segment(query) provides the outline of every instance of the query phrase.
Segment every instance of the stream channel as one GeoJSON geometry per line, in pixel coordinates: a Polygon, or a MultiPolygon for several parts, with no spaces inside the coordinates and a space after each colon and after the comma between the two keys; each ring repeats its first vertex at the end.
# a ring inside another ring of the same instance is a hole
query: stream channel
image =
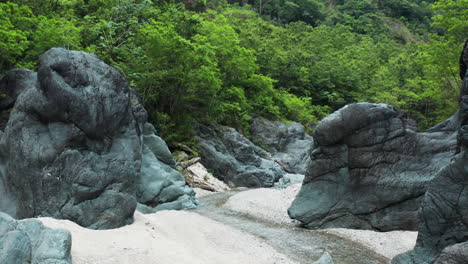
{"type": "Polygon", "coordinates": [[[235,212],[223,207],[230,197],[239,192],[239,189],[227,192],[214,194],[199,198],[200,206],[194,211],[199,214],[232,227],[260,238],[284,255],[297,262],[303,264],[311,264],[316,260],[320,258],[324,251],[328,251],[333,258],[335,264],[381,264],[388,263],[389,259],[356,242],[319,230],[309,230],[298,226],[300,225],[281,225],[268,222],[235,212]]]}

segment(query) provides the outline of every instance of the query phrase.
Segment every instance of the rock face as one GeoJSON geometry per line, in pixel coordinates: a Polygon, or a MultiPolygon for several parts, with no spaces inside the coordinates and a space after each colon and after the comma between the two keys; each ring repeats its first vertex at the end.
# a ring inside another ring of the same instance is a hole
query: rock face
{"type": "Polygon", "coordinates": [[[346,106],[323,119],[317,126],[314,136],[314,147],[310,152],[311,159],[302,188],[288,211],[291,218],[299,220],[308,228],[317,228],[338,227],[386,231],[393,230],[415,230],[417,226],[417,213],[428,184],[442,167],[449,163],[456,145],[455,131],[436,131],[429,133],[418,133],[406,128],[403,112],[390,106],[382,104],[359,103],[346,106]]]}
{"type": "Polygon", "coordinates": [[[5,264],[70,264],[72,263],[70,252],[71,248],[71,235],[68,231],[60,229],[51,229],[44,226],[40,221],[32,219],[17,221],[5,214],[0,212],[0,263],[5,264]]]}
{"type": "Polygon", "coordinates": [[[200,125],[199,134],[199,146],[202,163],[217,177],[232,187],[270,187],[285,174],[284,170],[274,161],[269,153],[254,144],[232,128],[223,127],[213,128],[200,125]]]}
{"type": "Polygon", "coordinates": [[[434,263],[437,264],[462,264],[467,263],[468,259],[468,242],[457,244],[445,248],[439,256],[434,263]]]}
{"type": "Polygon", "coordinates": [[[300,184],[304,181],[305,176],[301,174],[291,174],[287,173],[281,178],[275,186],[282,189],[291,186],[291,185],[300,184]]]}
{"type": "Polygon", "coordinates": [[[143,144],[143,155],[141,172],[138,183],[137,188],[138,210],[144,213],[150,213],[162,210],[169,210],[192,209],[196,207],[198,203],[195,199],[195,193],[191,187],[187,186],[184,178],[175,167],[176,163],[173,158],[166,143],[160,137],[156,135],[156,131],[151,124],[146,123],[144,129],[143,144]]]}
{"type": "Polygon", "coordinates": [[[71,220],[85,227],[98,229],[119,227],[131,222],[138,201],[156,206],[163,203],[176,201],[178,197],[193,194],[176,180],[171,179],[163,184],[161,193],[155,193],[152,184],[142,185],[141,182],[154,182],[151,177],[166,177],[157,173],[164,171],[174,170],[166,146],[160,141],[150,141],[153,132],[143,133],[146,116],[145,110],[120,73],[91,54],[61,49],[52,49],[40,56],[40,67],[37,74],[26,70],[15,70],[0,81],[2,91],[8,91],[7,96],[0,99],[1,107],[9,107],[13,104],[8,100],[16,100],[0,142],[0,172],[6,192],[0,196],[9,195],[15,205],[16,217],[21,219],[40,215],[71,220]],[[147,163],[156,158],[168,166],[161,170],[147,171],[147,163]],[[153,197],[140,195],[149,191],[153,197]],[[171,193],[172,189],[179,194],[171,193]],[[178,185],[170,189],[170,185],[178,185]],[[16,94],[12,89],[21,93],[16,94]],[[141,174],[142,162],[144,167],[141,174]]]}
{"type": "Polygon", "coordinates": [[[16,101],[18,97],[23,91],[29,87],[35,86],[35,81],[37,78],[37,73],[26,69],[16,69],[9,72],[4,76],[0,80],[0,109],[7,109],[12,107],[16,101]]]}
{"type": "Polygon", "coordinates": [[[313,141],[312,137],[306,134],[304,126],[296,122],[292,122],[288,125],[279,121],[271,121],[260,117],[252,119],[251,126],[251,137],[256,144],[263,147],[272,154],[274,159],[288,172],[294,174],[305,174],[307,166],[310,161],[309,150],[313,145],[313,141]]]}
{"type": "Polygon", "coordinates": [[[461,93],[460,107],[459,111],[458,140],[458,146],[460,151],[454,158],[454,160],[441,170],[430,184],[421,206],[419,217],[420,222],[417,242],[414,250],[394,258],[391,263],[407,264],[432,263],[437,259],[437,263],[467,263],[467,259],[468,223],[468,154],[467,150],[468,144],[468,73],[465,66],[468,65],[468,40],[461,57],[461,70],[465,71],[463,78],[463,87],[461,93]],[[464,243],[455,246],[451,246],[458,243],[464,243]],[[461,262],[456,261],[461,258],[461,262]],[[463,250],[464,253],[459,253],[463,250]]]}

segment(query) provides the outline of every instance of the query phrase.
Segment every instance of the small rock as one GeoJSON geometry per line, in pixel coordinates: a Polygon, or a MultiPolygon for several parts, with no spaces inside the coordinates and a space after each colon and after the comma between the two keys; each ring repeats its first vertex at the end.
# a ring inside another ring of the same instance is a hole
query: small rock
{"type": "Polygon", "coordinates": [[[312,263],[313,264],[334,264],[334,262],[331,256],[328,252],[324,252],[320,259],[312,263]]]}
{"type": "Polygon", "coordinates": [[[223,182],[216,178],[210,173],[206,169],[201,163],[198,162],[185,169],[184,173],[189,182],[192,187],[199,188],[210,191],[215,192],[223,192],[231,189],[223,182]]]}
{"type": "Polygon", "coordinates": [[[46,264],[50,263],[59,264],[71,264],[71,235],[69,231],[62,229],[53,229],[45,227],[40,221],[33,219],[27,219],[19,221],[12,218],[8,215],[0,212],[0,263],[5,264],[46,264]]]}

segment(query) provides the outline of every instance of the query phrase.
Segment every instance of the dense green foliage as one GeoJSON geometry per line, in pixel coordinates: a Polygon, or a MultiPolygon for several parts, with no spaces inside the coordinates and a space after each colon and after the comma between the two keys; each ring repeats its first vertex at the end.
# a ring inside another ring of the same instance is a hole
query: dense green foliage
{"type": "Polygon", "coordinates": [[[448,117],[456,109],[459,84],[457,73],[457,60],[468,31],[468,0],[411,1],[407,0],[259,0],[242,1],[206,0],[162,1],[139,0],[0,0],[0,74],[16,67],[36,68],[37,56],[53,46],[92,52],[121,71],[139,92],[152,120],[168,142],[191,141],[193,134],[193,122],[215,123],[233,126],[247,134],[250,117],[259,115],[274,119],[299,121],[308,127],[330,112],[348,103],[363,101],[390,103],[407,111],[409,117],[417,120],[421,128],[426,128],[448,117]]]}

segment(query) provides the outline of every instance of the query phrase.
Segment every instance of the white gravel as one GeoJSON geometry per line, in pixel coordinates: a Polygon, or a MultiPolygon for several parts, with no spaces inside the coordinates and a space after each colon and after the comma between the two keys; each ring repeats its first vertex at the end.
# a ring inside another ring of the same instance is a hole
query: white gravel
{"type": "Polygon", "coordinates": [[[281,224],[293,224],[295,221],[290,218],[287,214],[287,209],[288,209],[301,186],[299,183],[295,185],[292,185],[285,189],[271,189],[263,188],[245,191],[236,194],[229,198],[229,199],[224,206],[231,210],[270,222],[281,224]]]}
{"type": "Polygon", "coordinates": [[[206,190],[199,188],[193,188],[193,189],[195,192],[195,198],[199,199],[200,198],[214,194],[218,193],[216,192],[214,192],[206,190]]]}
{"type": "Polygon", "coordinates": [[[74,264],[209,264],[274,264],[291,264],[296,263],[276,251],[261,239],[192,212],[176,211],[162,211],[154,214],[144,215],[135,211],[135,222],[130,225],[116,229],[108,230],[92,230],[81,227],[71,221],[48,218],[39,218],[46,226],[54,228],[63,228],[69,230],[72,234],[72,255],[74,264]]]}
{"type": "Polygon", "coordinates": [[[339,228],[334,228],[332,229],[325,229],[324,232],[334,234],[341,237],[357,242],[390,259],[397,255],[412,249],[415,245],[418,233],[419,232],[403,231],[379,232],[364,230],[358,230],[339,228]]]}
{"type": "MultiPolygon", "coordinates": [[[[287,210],[300,189],[301,185],[293,185],[285,189],[265,189],[265,188],[249,190],[233,195],[228,201],[225,206],[231,210],[244,214],[269,222],[280,224],[294,224],[287,214],[287,210]]],[[[326,229],[322,232],[328,232],[336,235],[359,243],[378,253],[390,259],[399,254],[410,250],[414,247],[417,237],[417,232],[403,231],[379,232],[364,230],[357,230],[338,228],[336,229],[326,229]]]]}

